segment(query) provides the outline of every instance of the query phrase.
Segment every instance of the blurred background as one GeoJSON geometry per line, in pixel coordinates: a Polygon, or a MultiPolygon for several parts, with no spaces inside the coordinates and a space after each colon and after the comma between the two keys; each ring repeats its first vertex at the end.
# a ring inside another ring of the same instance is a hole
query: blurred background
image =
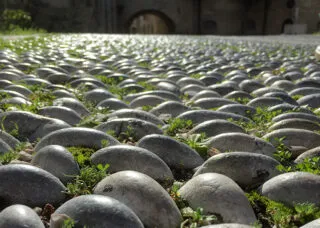
{"type": "Polygon", "coordinates": [[[1,0],[0,5],[1,12],[8,10],[21,10],[29,15],[32,21],[32,25],[50,32],[110,33],[155,34],[190,34],[221,35],[260,35],[317,33],[320,29],[320,0],[1,0]]]}

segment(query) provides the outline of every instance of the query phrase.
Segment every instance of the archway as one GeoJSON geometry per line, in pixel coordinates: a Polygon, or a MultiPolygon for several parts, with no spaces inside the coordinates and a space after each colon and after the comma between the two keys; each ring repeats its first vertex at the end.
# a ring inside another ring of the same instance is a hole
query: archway
{"type": "Polygon", "coordinates": [[[143,11],[139,12],[132,16],[128,23],[128,32],[132,34],[169,34],[174,32],[174,24],[170,18],[164,14],[158,11],[148,10],[147,11],[143,11]]]}
{"type": "Polygon", "coordinates": [[[281,33],[284,33],[285,31],[285,26],[288,25],[292,25],[293,24],[293,20],[291,18],[287,18],[286,21],[285,19],[282,25],[281,33]]]}

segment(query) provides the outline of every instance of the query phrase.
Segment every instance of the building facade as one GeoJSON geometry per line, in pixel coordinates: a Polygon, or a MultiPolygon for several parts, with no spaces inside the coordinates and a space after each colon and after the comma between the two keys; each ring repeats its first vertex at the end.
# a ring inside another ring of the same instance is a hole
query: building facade
{"type": "Polygon", "coordinates": [[[31,13],[34,23],[38,26],[54,32],[84,32],[107,33],[161,33],[186,34],[241,35],[278,34],[285,33],[291,24],[297,25],[303,28],[303,32],[312,33],[319,31],[320,27],[320,0],[53,0],[3,0],[0,4],[0,8],[22,8],[31,13]]]}

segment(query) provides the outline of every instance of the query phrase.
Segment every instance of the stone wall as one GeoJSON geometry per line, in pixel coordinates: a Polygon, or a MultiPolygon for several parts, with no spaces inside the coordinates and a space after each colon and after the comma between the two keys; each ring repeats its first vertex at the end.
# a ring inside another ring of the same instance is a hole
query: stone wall
{"type": "Polygon", "coordinates": [[[295,0],[297,1],[297,5],[299,9],[299,15],[298,20],[297,22],[301,24],[307,24],[307,31],[308,33],[312,33],[320,30],[320,19],[318,15],[320,12],[320,0],[295,0]]]}
{"type": "Polygon", "coordinates": [[[123,33],[127,32],[130,24],[131,20],[140,13],[147,12],[153,12],[162,15],[171,22],[173,27],[174,33],[183,34],[191,34],[195,32],[193,25],[196,15],[194,14],[193,7],[193,0],[160,0],[147,0],[149,1],[141,0],[136,0],[132,1],[124,0],[117,0],[118,9],[121,9],[117,17],[118,32],[123,33]]]}
{"type": "Polygon", "coordinates": [[[204,26],[207,21],[214,21],[217,27],[216,34],[227,35],[242,34],[242,19],[244,11],[244,7],[241,1],[235,0],[214,0],[216,1],[208,0],[202,0],[201,20],[202,28],[202,33],[208,34],[206,30],[209,29],[204,26]]]}
{"type": "MultiPolygon", "coordinates": [[[[209,34],[232,35],[243,35],[268,34],[279,34],[283,32],[285,22],[290,23],[295,22],[295,10],[287,7],[287,0],[202,0],[200,5],[198,0],[22,0],[7,0],[9,8],[23,8],[31,12],[34,21],[37,26],[55,32],[96,32],[127,33],[134,17],[142,13],[154,13],[162,18],[170,28],[170,33],[183,34],[209,34]],[[265,1],[271,2],[268,8],[268,16],[265,18],[265,1]]],[[[296,5],[299,9],[299,16],[295,23],[303,24],[307,24],[308,33],[316,32],[320,27],[320,19],[318,15],[320,11],[320,0],[295,0],[296,5]]],[[[3,7],[3,1],[0,0],[0,8],[3,7]]]]}

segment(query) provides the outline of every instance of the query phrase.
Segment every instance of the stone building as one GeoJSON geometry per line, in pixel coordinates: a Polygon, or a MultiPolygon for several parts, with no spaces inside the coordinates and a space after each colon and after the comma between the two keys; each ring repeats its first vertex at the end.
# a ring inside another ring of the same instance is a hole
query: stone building
{"type": "Polygon", "coordinates": [[[36,25],[50,31],[59,32],[85,32],[108,33],[161,33],[184,34],[204,34],[237,35],[274,34],[302,32],[312,33],[320,30],[320,0],[53,0],[1,0],[0,8],[22,8],[30,12],[36,25]]]}

